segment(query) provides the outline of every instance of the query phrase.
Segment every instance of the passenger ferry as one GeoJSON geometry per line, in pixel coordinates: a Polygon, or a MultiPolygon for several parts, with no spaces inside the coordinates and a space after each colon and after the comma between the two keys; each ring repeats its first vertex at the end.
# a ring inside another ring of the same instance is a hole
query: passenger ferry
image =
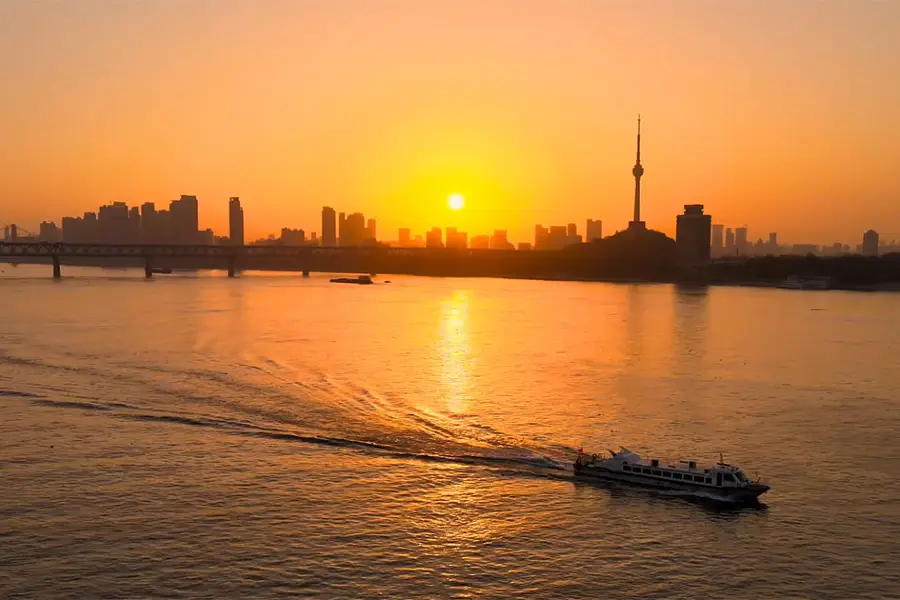
{"type": "Polygon", "coordinates": [[[589,476],[663,489],[687,492],[693,495],[731,502],[751,502],[770,489],[768,485],[757,481],[751,481],[739,468],[721,461],[711,466],[698,466],[697,461],[682,461],[677,465],[663,464],[657,459],[643,459],[637,454],[623,448],[618,452],[610,451],[610,457],[585,454],[581,448],[574,464],[575,475],[589,476]]]}

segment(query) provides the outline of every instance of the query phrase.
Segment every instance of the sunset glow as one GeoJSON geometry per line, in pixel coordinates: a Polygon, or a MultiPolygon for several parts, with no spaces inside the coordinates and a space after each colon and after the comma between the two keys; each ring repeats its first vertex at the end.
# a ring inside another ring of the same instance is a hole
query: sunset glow
{"type": "Polygon", "coordinates": [[[630,217],[635,116],[643,113],[643,217],[650,227],[674,234],[674,218],[686,203],[703,203],[716,222],[749,226],[753,239],[774,230],[790,241],[856,241],[867,227],[900,238],[900,183],[894,162],[900,154],[900,121],[889,107],[900,105],[900,70],[900,2],[819,3],[810,1],[725,3],[541,1],[317,2],[128,2],[93,0],[73,3],[9,2],[0,4],[0,127],[5,142],[0,147],[0,211],[4,224],[18,222],[29,229],[115,201],[164,204],[184,193],[199,196],[201,225],[226,233],[228,196],[242,197],[250,239],[293,226],[318,231],[323,204],[378,217],[378,234],[392,240],[401,226],[419,232],[445,224],[447,189],[463,189],[479,203],[460,212],[458,225],[471,234],[507,229],[512,240],[531,241],[535,224],[584,224],[586,218],[603,219],[606,233],[625,228],[630,217]]]}
{"type": "Polygon", "coordinates": [[[451,194],[448,199],[448,205],[450,209],[456,211],[461,210],[464,206],[464,197],[460,194],[451,194]]]}

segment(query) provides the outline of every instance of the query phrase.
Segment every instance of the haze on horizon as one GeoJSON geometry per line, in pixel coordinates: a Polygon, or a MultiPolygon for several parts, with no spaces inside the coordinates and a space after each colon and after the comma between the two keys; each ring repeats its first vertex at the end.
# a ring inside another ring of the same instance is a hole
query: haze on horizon
{"type": "Polygon", "coordinates": [[[240,195],[246,211],[248,240],[291,226],[319,232],[322,205],[377,218],[380,238],[395,239],[397,227],[457,226],[471,235],[505,227],[513,240],[531,241],[534,225],[577,223],[582,234],[586,218],[603,219],[605,235],[624,227],[630,218],[636,113],[643,114],[643,216],[649,227],[671,233],[683,203],[704,203],[717,224],[749,225],[752,240],[777,230],[780,240],[799,242],[857,242],[866,228],[900,239],[900,77],[900,2],[738,1],[734,2],[470,0],[194,0],[41,2],[2,0],[0,4],[0,221],[31,227],[115,201],[164,204],[184,193],[199,196],[201,226],[227,232],[227,197],[240,195]],[[464,210],[450,212],[446,199],[453,192],[466,197],[464,210]]]}

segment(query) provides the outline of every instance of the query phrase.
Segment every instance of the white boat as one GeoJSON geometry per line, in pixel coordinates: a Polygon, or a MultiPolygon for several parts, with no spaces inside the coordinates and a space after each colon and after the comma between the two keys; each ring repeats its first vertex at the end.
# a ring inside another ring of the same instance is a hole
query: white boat
{"type": "Polygon", "coordinates": [[[593,454],[587,454],[580,450],[574,464],[575,475],[595,477],[668,490],[676,490],[698,496],[732,502],[742,502],[755,501],[762,494],[770,490],[769,486],[758,481],[751,481],[739,468],[720,461],[712,466],[698,466],[696,461],[681,461],[677,464],[664,464],[658,459],[645,459],[623,447],[619,452],[609,451],[609,457],[593,454]]]}

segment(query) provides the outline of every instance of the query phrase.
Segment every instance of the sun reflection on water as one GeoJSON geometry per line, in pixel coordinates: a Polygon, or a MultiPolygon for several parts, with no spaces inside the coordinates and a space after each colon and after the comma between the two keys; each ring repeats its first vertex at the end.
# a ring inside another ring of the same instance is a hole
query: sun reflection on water
{"type": "Polygon", "coordinates": [[[470,383],[473,360],[470,351],[469,316],[469,293],[465,290],[456,290],[451,297],[442,302],[441,307],[437,347],[441,362],[441,382],[447,410],[452,413],[459,414],[467,411],[470,399],[470,383]]]}

